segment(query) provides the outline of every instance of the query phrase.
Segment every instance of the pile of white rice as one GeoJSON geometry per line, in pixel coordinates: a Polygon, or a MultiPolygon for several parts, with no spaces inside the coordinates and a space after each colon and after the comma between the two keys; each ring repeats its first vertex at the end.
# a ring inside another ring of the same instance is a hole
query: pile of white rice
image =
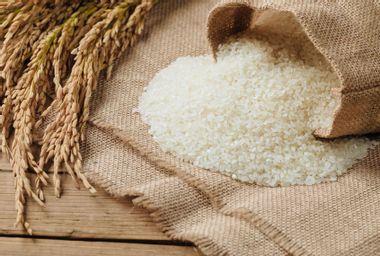
{"type": "Polygon", "coordinates": [[[183,57],[178,59],[155,76],[141,97],[138,109],[144,121],[150,125],[150,132],[163,150],[169,152],[200,167],[222,173],[240,181],[257,183],[270,186],[298,184],[313,184],[325,181],[333,181],[355,163],[357,159],[363,158],[375,143],[365,138],[349,138],[326,142],[315,139],[312,133],[315,129],[329,127],[332,121],[333,113],[339,102],[331,93],[331,89],[339,86],[338,79],[328,67],[323,65],[309,66],[292,52],[263,41],[253,40],[243,40],[222,46],[219,52],[217,64],[211,56],[183,57]]]}

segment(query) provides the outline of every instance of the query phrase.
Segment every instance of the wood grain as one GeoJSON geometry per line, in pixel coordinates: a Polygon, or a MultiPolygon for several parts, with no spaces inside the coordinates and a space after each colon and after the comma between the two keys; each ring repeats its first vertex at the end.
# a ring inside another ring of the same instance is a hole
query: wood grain
{"type": "Polygon", "coordinates": [[[12,171],[11,166],[9,162],[6,158],[4,154],[0,152],[0,170],[7,171],[11,171],[11,169],[12,171]]]}
{"type": "Polygon", "coordinates": [[[52,186],[45,188],[46,208],[39,207],[33,200],[28,200],[27,209],[27,217],[34,231],[33,237],[26,236],[23,230],[14,227],[16,212],[14,208],[14,181],[10,165],[5,157],[0,152],[0,255],[14,256],[18,255],[39,256],[58,255],[71,256],[77,255],[86,256],[130,255],[137,256],[167,256],[192,256],[199,255],[193,247],[177,241],[170,241],[158,228],[146,210],[135,207],[128,198],[114,199],[99,188],[96,194],[92,195],[85,189],[79,190],[75,188],[74,183],[68,175],[62,175],[62,184],[65,188],[61,198],[56,198],[53,194],[52,186]]]}
{"type": "MultiPolygon", "coordinates": [[[[28,200],[27,209],[27,217],[33,229],[35,235],[46,236],[53,236],[77,238],[83,237],[88,238],[127,239],[156,240],[169,240],[159,229],[153,221],[146,210],[133,206],[129,199],[116,199],[111,197],[99,189],[95,195],[91,195],[86,189],[78,190],[74,187],[73,182],[70,177],[63,175],[63,184],[65,188],[63,195],[59,199],[54,196],[51,186],[45,188],[46,202],[46,208],[41,207],[31,200],[28,200]]],[[[9,172],[0,172],[0,234],[25,234],[23,230],[14,228],[14,224],[16,213],[14,206],[14,183],[12,174],[9,172]]]]}
{"type": "Polygon", "coordinates": [[[0,237],[0,255],[15,256],[25,255],[32,256],[64,256],[94,256],[98,255],[105,256],[116,256],[120,255],[141,256],[193,256],[199,255],[194,248],[182,246],[162,245],[127,243],[103,242],[75,241],[52,240],[46,239],[10,238],[12,237],[0,237]]]}

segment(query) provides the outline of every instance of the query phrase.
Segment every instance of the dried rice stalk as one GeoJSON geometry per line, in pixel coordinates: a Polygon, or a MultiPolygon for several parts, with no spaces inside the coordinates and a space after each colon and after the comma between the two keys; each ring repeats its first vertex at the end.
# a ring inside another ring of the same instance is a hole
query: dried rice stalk
{"type": "MultiPolygon", "coordinates": [[[[51,28],[72,13],[73,9],[71,6],[65,7],[65,11],[62,10],[63,6],[59,5],[52,8],[44,6],[35,6],[27,4],[13,12],[8,13],[8,18],[9,24],[6,28],[5,39],[0,54],[0,63],[2,70],[3,82],[1,91],[4,95],[2,109],[2,140],[3,152],[9,155],[11,164],[15,177],[16,195],[15,193],[17,215],[16,224],[22,224],[27,231],[31,233],[29,226],[24,219],[24,213],[25,195],[32,197],[41,205],[43,204],[36,194],[32,192],[31,186],[26,174],[27,169],[29,168],[35,171],[39,181],[46,183],[47,174],[37,167],[39,166],[34,162],[30,146],[32,142],[31,134],[33,123],[31,120],[34,115],[30,110],[31,99],[40,97],[40,103],[45,100],[43,96],[37,93],[35,89],[36,84],[28,84],[43,79],[43,75],[40,71],[44,69],[44,64],[32,80],[27,78],[35,71],[34,68],[26,70],[25,76],[20,77],[24,71],[26,63],[35,50],[37,57],[30,62],[30,66],[34,66],[36,62],[40,63],[42,57],[40,53],[44,52],[45,48],[39,48],[39,43],[41,39],[51,28]],[[11,147],[9,148],[10,134],[14,134],[14,140],[11,147]],[[14,127],[16,132],[12,133],[11,127],[14,127]]],[[[36,106],[39,102],[35,102],[32,107],[36,106]]],[[[44,85],[48,81],[43,81],[44,85]]],[[[40,89],[44,91],[46,87],[40,89]]]]}
{"type": "MultiPolygon", "coordinates": [[[[33,131],[37,116],[43,111],[47,101],[47,94],[51,87],[49,76],[54,64],[55,82],[59,85],[61,77],[65,75],[66,71],[63,64],[66,64],[69,54],[72,49],[68,48],[64,44],[76,38],[81,30],[74,30],[79,20],[85,20],[99,8],[90,3],[82,7],[67,20],[63,24],[58,26],[54,29],[42,40],[33,54],[27,68],[19,80],[15,88],[12,92],[11,99],[17,99],[12,101],[13,115],[14,138],[11,149],[11,163],[16,176],[16,200],[18,213],[16,223],[23,223],[24,210],[23,205],[25,199],[23,198],[24,192],[33,197],[39,204],[43,205],[42,201],[44,200],[43,193],[41,188],[42,184],[47,184],[47,175],[43,170],[36,162],[32,153],[33,135],[33,131]],[[37,174],[36,181],[36,194],[32,192],[27,178],[25,174],[27,169],[31,169],[37,174]]],[[[89,30],[90,24],[82,25],[82,30],[86,29],[89,30]]]]}
{"type": "Polygon", "coordinates": [[[12,12],[8,16],[13,17],[6,34],[0,53],[0,66],[4,82],[2,85],[2,91],[5,93],[2,108],[3,122],[2,126],[3,146],[3,152],[8,146],[6,145],[12,123],[12,91],[16,85],[18,80],[25,69],[25,64],[36,50],[40,42],[46,35],[51,29],[71,15],[75,8],[75,6],[58,5],[52,8],[44,6],[35,6],[31,4],[27,4],[20,9],[15,16],[12,12]]]}
{"type": "MultiPolygon", "coordinates": [[[[53,159],[54,165],[54,173],[57,173],[62,164],[68,172],[77,179],[81,180],[85,187],[91,191],[95,191],[82,173],[82,159],[79,146],[80,141],[84,139],[84,135],[85,125],[89,117],[89,105],[93,90],[95,90],[97,79],[101,70],[111,63],[120,53],[135,42],[136,38],[142,31],[144,20],[143,18],[153,5],[155,1],[149,0],[128,0],[117,4],[108,14],[105,19],[97,23],[85,36],[81,41],[79,46],[75,51],[76,54],[75,63],[70,76],[65,86],[58,91],[57,96],[53,103],[59,110],[55,120],[47,126],[44,134],[40,157],[40,166],[44,166],[49,160],[53,159]]],[[[55,174],[54,179],[56,195],[59,196],[60,184],[59,179],[55,174]]]]}
{"type": "Polygon", "coordinates": [[[82,173],[82,161],[79,144],[83,140],[86,123],[89,118],[89,104],[92,93],[95,89],[100,71],[111,64],[119,56],[122,51],[131,46],[142,31],[145,17],[156,1],[152,0],[73,1],[63,0],[44,0],[33,2],[14,1],[5,5],[0,2],[0,36],[4,36],[4,41],[0,51],[0,66],[3,80],[0,84],[2,89],[2,131],[3,152],[8,153],[15,176],[17,217],[16,224],[22,225],[28,232],[32,232],[24,216],[25,195],[33,198],[43,206],[42,184],[47,184],[48,177],[44,169],[52,161],[54,171],[53,178],[56,196],[60,197],[60,178],[58,172],[62,166],[76,181],[80,180],[92,192],[96,192],[82,173]],[[53,121],[46,126],[43,136],[39,159],[32,153],[32,145],[36,141],[35,134],[45,118],[54,108],[57,112],[53,114],[53,121]],[[28,169],[36,173],[36,192],[33,191],[27,175],[28,169]],[[74,60],[71,53],[77,54],[74,60]],[[69,74],[67,82],[63,82],[69,74]]]}

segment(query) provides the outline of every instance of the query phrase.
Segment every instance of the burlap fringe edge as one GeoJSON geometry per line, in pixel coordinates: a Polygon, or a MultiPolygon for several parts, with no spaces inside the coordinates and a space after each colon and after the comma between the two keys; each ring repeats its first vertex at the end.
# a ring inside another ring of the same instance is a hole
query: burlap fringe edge
{"type": "MultiPolygon", "coordinates": [[[[123,131],[115,127],[110,124],[99,119],[92,119],[88,123],[102,130],[110,132],[117,138],[138,152],[150,162],[159,167],[168,170],[171,174],[180,178],[185,182],[203,193],[210,201],[213,207],[226,216],[232,216],[248,222],[252,224],[265,236],[281,248],[290,254],[296,256],[302,256],[311,255],[307,251],[289,238],[284,233],[253,213],[252,211],[246,208],[241,208],[235,209],[226,207],[224,203],[214,194],[207,188],[201,180],[185,172],[176,170],[176,166],[156,157],[151,151],[129,136],[123,131]]],[[[182,235],[177,233],[172,229],[164,224],[163,214],[160,208],[155,206],[148,197],[135,191],[127,191],[125,196],[137,197],[132,203],[147,209],[150,213],[154,220],[165,234],[171,239],[188,240],[192,242],[204,253],[208,255],[227,255],[227,252],[220,248],[210,240],[204,237],[182,235]]],[[[92,179],[91,181],[98,185],[105,187],[106,191],[110,193],[106,182],[100,180],[92,179]]],[[[114,194],[112,196],[118,196],[114,194]]]]}
{"type": "Polygon", "coordinates": [[[227,256],[228,252],[224,249],[215,244],[214,242],[206,237],[195,235],[191,235],[184,233],[179,233],[169,226],[165,224],[164,212],[161,207],[156,206],[151,200],[150,198],[142,193],[132,190],[128,190],[123,193],[123,195],[118,195],[109,190],[109,184],[106,180],[90,177],[89,176],[89,180],[93,183],[101,186],[105,189],[107,193],[116,198],[119,198],[124,196],[133,197],[132,201],[135,206],[141,207],[149,211],[151,216],[153,220],[164,234],[168,236],[170,239],[182,241],[189,241],[193,243],[201,253],[205,255],[216,256],[227,256]]]}

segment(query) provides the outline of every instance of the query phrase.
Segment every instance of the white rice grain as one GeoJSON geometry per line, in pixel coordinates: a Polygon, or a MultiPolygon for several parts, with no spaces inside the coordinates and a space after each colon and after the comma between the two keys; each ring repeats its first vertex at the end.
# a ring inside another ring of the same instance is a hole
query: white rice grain
{"type": "Polygon", "coordinates": [[[348,138],[325,142],[315,139],[311,132],[318,128],[326,128],[331,125],[333,113],[339,102],[331,93],[331,89],[339,86],[338,78],[329,68],[306,65],[303,61],[296,59],[288,50],[276,49],[267,42],[256,40],[240,40],[223,46],[219,51],[218,62],[214,62],[211,56],[189,57],[180,58],[158,73],[150,83],[141,97],[138,109],[144,122],[150,125],[150,132],[165,152],[169,152],[200,167],[225,174],[241,181],[261,184],[270,186],[300,184],[310,185],[326,181],[334,181],[359,159],[365,157],[368,149],[376,143],[365,138],[348,138]]]}

